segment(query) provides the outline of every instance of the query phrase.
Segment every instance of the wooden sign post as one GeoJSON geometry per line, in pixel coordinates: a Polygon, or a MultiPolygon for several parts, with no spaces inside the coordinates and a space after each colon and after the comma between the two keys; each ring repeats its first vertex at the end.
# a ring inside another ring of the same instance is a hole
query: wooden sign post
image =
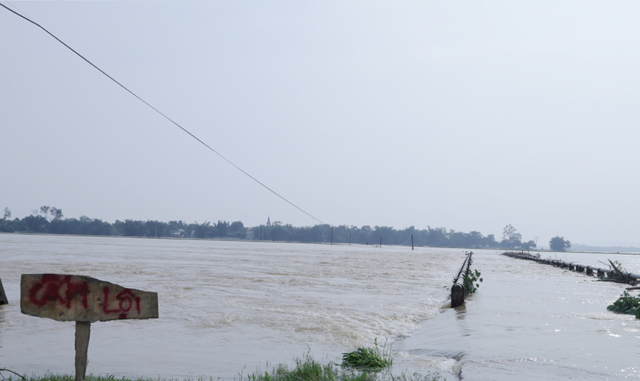
{"type": "Polygon", "coordinates": [[[22,313],[39,317],[49,318],[60,321],[76,321],[75,357],[76,381],[84,381],[86,373],[88,348],[91,322],[128,319],[145,319],[158,318],[158,298],[157,293],[130,289],[111,283],[85,276],[50,274],[23,274],[21,278],[21,291],[20,304],[22,313]]]}

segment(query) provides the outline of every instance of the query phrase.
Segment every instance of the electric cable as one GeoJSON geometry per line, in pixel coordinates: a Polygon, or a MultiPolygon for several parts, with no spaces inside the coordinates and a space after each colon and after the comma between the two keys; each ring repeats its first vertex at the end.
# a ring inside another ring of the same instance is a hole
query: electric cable
{"type": "Polygon", "coordinates": [[[409,236],[406,240],[399,244],[399,246],[401,246],[408,242],[410,239],[411,241],[411,236],[409,236]]]}
{"type": "Polygon", "coordinates": [[[323,224],[326,224],[267,186],[234,163],[182,126],[146,101],[122,84],[108,74],[82,55],[57,37],[42,26],[32,20],[0,3],[0,5],[7,10],[41,29],[63,45],[119,86],[126,91],[153,110],[159,114],[203,145],[235,168],[260,185],[284,201],[313,219],[323,224]]]}

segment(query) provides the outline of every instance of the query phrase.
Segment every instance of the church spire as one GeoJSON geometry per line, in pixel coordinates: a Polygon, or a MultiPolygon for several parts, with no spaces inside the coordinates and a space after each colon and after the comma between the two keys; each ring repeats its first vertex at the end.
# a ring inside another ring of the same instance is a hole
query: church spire
{"type": "Polygon", "coordinates": [[[267,221],[266,226],[271,226],[270,217],[271,216],[268,216],[268,220],[267,221]]]}

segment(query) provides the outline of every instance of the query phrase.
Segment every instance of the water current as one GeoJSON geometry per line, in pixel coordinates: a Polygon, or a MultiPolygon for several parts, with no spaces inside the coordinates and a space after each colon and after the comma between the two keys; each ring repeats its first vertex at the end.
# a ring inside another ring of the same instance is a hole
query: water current
{"type": "MultiPolygon", "coordinates": [[[[19,301],[20,274],[59,273],[86,275],[132,288],[159,292],[160,319],[92,323],[88,373],[163,378],[207,377],[231,379],[277,363],[291,363],[307,351],[315,358],[339,363],[341,353],[377,342],[392,345],[395,371],[438,372],[449,380],[489,380],[640,379],[640,321],[629,315],[613,314],[605,308],[620,296],[625,285],[604,282],[566,270],[501,256],[498,251],[474,250],[474,268],[481,270],[484,281],[477,292],[459,309],[444,308],[451,282],[465,257],[463,249],[322,245],[289,243],[0,234],[0,277],[11,304],[0,306],[0,366],[27,374],[74,373],[74,324],[20,314],[19,301]]],[[[620,261],[629,272],[640,273],[640,256],[608,254],[542,253],[542,257],[556,257],[588,265],[599,265],[608,258],[620,261]]]]}

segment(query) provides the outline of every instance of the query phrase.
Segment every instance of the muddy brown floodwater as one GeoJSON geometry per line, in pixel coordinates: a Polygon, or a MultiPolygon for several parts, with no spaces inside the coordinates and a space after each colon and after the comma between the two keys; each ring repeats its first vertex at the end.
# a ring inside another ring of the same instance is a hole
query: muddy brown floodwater
{"type": "MultiPolygon", "coordinates": [[[[0,366],[27,374],[74,373],[74,324],[22,315],[19,308],[19,274],[52,273],[86,275],[127,287],[158,292],[160,318],[155,320],[98,322],[92,325],[88,373],[167,378],[204,377],[230,379],[277,362],[291,363],[308,350],[316,359],[339,362],[341,353],[377,342],[393,345],[394,372],[405,370],[422,372],[437,371],[450,380],[456,380],[458,370],[466,380],[585,379],[640,379],[640,321],[629,315],[613,314],[605,309],[622,293],[624,285],[596,282],[593,278],[549,266],[500,256],[498,251],[475,251],[473,268],[481,270],[484,281],[477,292],[458,310],[440,308],[448,299],[448,288],[464,257],[463,250],[426,248],[322,245],[288,243],[0,234],[0,273],[10,304],[0,306],[0,366]]],[[[639,256],[570,253],[557,256],[587,265],[610,259],[620,261],[629,271],[640,273],[639,256]]]]}

